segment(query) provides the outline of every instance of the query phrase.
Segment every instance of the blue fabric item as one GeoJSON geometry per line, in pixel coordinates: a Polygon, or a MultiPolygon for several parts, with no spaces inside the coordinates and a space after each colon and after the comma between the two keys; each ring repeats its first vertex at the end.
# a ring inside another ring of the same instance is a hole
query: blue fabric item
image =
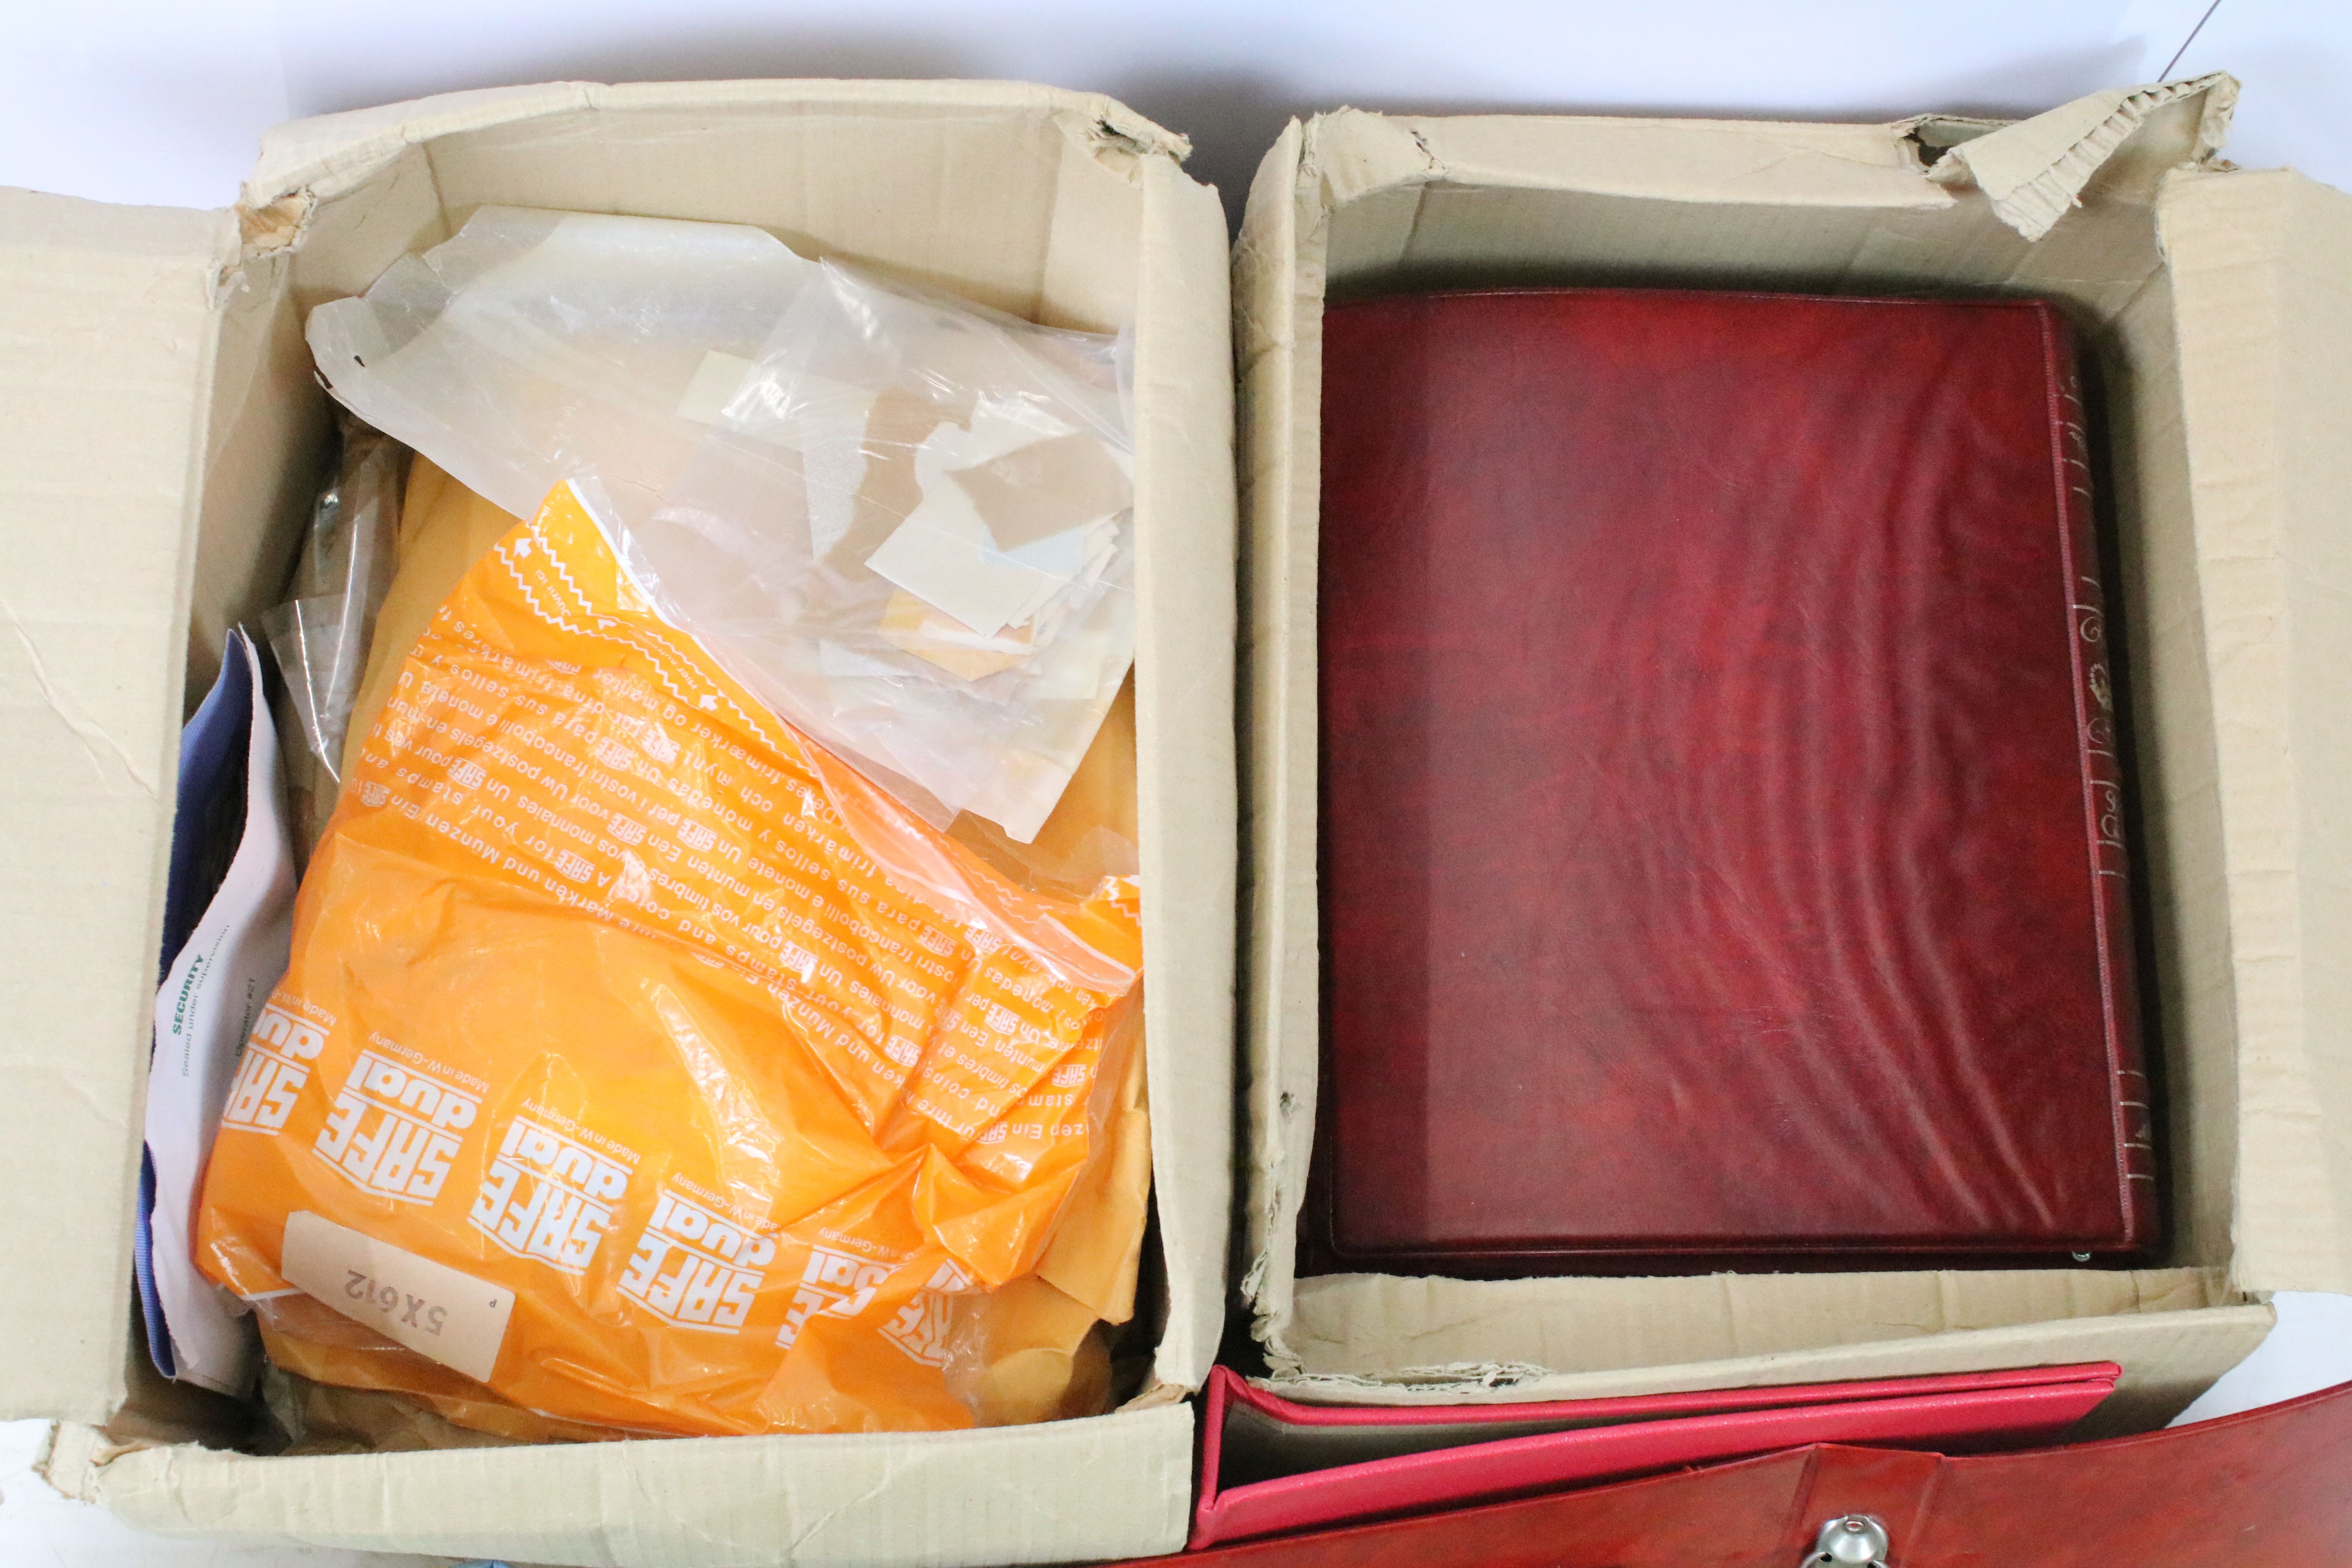
{"type": "MultiPolygon", "coordinates": [[[[219,677],[184,730],[176,782],[175,810],[158,980],[160,987],[224,879],[243,834],[247,757],[253,726],[253,680],[245,634],[230,631],[219,677]]],[[[176,1378],[175,1361],[153,1273],[152,1219],[156,1197],[152,1162],[143,1148],[134,1232],[134,1273],[150,1357],[165,1378],[176,1378]]]]}
{"type": "Polygon", "coordinates": [[[252,726],[252,680],[243,632],[231,630],[218,679],[184,728],[178,765],[176,803],[158,980],[159,987],[226,874],[243,831],[246,767],[252,726]]]}

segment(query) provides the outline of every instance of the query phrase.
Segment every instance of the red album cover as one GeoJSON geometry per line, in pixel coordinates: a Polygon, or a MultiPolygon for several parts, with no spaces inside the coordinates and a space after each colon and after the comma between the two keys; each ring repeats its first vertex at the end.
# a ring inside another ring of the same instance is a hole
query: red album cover
{"type": "Polygon", "coordinates": [[[1924,1258],[2128,1261],[2156,1239],[2156,1170],[2134,989],[2119,744],[2074,345],[2058,310],[2040,300],[1825,298],[1696,291],[1558,289],[1432,295],[1336,304],[1325,315],[1318,613],[1324,1053],[1315,1178],[1302,1222],[1304,1269],[1495,1274],[1740,1267],[1916,1267],[1924,1258]]]}
{"type": "Polygon", "coordinates": [[[2226,1417],[2132,1436],[2010,1454],[1958,1457],[1822,1444],[1641,1479],[1409,1519],[1227,1545],[1156,1563],[1254,1568],[1408,1568],[1474,1563],[1482,1568],[1780,1568],[1810,1561],[1826,1525],[1850,1519],[1870,1521],[1889,1543],[1882,1560],[1901,1568],[2249,1568],[2352,1562],[2352,1384],[2226,1417]]]}

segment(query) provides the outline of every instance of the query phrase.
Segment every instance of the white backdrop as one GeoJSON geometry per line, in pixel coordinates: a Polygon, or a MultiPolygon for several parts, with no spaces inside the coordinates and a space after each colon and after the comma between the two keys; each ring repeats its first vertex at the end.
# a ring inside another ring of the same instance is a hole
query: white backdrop
{"type": "Polygon", "coordinates": [[[2210,0],[1978,0],[1937,6],[1907,0],[1205,0],[1154,7],[1029,0],[4,0],[0,22],[0,183],[131,202],[217,206],[232,199],[260,130],[280,120],[456,89],[557,79],[635,80],[799,76],[1010,77],[1104,90],[1196,141],[1195,171],[1237,202],[1257,159],[1289,116],[1340,105],[1438,111],[1484,108],[1879,119],[1922,111],[2030,112],[2094,89],[2177,75],[2229,68],[2248,85],[2231,153],[2249,167],[2288,163],[2352,189],[2352,145],[2340,117],[2352,100],[2352,6],[2340,0],[2222,0],[2183,52],[2210,0]]]}
{"type": "MultiPolygon", "coordinates": [[[[1220,186],[1234,213],[1258,158],[1289,117],[1344,104],[1400,110],[1509,110],[1879,119],[1926,111],[2025,114],[2100,88],[2228,68],[2246,85],[2229,153],[2247,167],[2290,165],[2352,191],[2352,0],[1978,0],[1937,6],[1908,0],[1553,0],[1553,4],[1415,0],[1201,0],[1157,8],[1010,0],[0,0],[0,183],[129,203],[218,206],[233,200],[261,130],[280,120],[463,88],[569,78],[608,81],[796,76],[1013,78],[1106,91],[1195,141],[1194,173],[1220,186]]],[[[425,1561],[320,1552],[255,1552],[149,1542],[51,1492],[26,1468],[43,1427],[0,1423],[0,1562],[97,1568],[384,1568],[425,1561]]],[[[2284,1297],[2279,1331],[2183,1418],[2211,1416],[2352,1379],[2352,1299],[2284,1297]]]]}

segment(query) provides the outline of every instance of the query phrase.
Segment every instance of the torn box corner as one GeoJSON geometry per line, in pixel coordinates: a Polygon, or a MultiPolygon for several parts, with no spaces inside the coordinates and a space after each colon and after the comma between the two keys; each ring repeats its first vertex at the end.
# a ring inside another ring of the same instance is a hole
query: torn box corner
{"type": "Polygon", "coordinates": [[[54,1425],[31,1465],[32,1471],[64,1497],[76,1501],[96,1502],[99,1471],[105,1464],[142,1445],[116,1442],[98,1428],[66,1420],[54,1425]]]}
{"type": "Polygon", "coordinates": [[[1190,137],[1166,129],[1130,112],[1121,118],[1107,116],[1097,121],[1094,132],[1097,140],[1139,156],[1157,153],[1168,155],[1180,164],[1189,160],[1193,149],[1190,137]]]}
{"type": "Polygon", "coordinates": [[[261,205],[241,201],[235,209],[244,259],[249,260],[294,248],[309,226],[318,201],[310,189],[304,187],[279,195],[261,205]]]}
{"type": "Polygon", "coordinates": [[[1151,1410],[1182,1404],[1189,1396],[1191,1391],[1177,1384],[1169,1382],[1155,1375],[1142,1391],[1117,1408],[1119,1415],[1151,1410]]]}
{"type": "Polygon", "coordinates": [[[2010,121],[1927,113],[1894,121],[1886,127],[1922,174],[1937,166],[1952,149],[2000,130],[2010,121]]]}
{"type": "Polygon", "coordinates": [[[1275,1313],[1262,1309],[1254,1315],[1251,1324],[1251,1335],[1259,1344],[1265,1357],[1269,1377],[1278,1380],[1296,1380],[1308,1376],[1302,1359],[1289,1344],[1283,1332],[1286,1323],[1276,1321],[1275,1313]]]}
{"type": "Polygon", "coordinates": [[[1427,184],[1444,179],[1449,172],[1444,159],[1433,149],[1423,122],[1345,107],[1317,116],[1307,124],[1300,157],[1302,190],[1318,190],[1322,207],[1328,211],[1393,186],[1427,184]]]}
{"type": "Polygon", "coordinates": [[[2238,94],[2238,83],[2224,72],[2200,78],[2093,94],[2038,115],[1956,143],[1930,163],[1926,178],[1951,189],[1973,185],[1988,197],[1998,218],[2028,240],[2039,240],[2080,203],[2081,192],[2115,153],[2160,107],[2200,94],[2205,97],[2200,124],[2187,160],[2192,165],[2207,165],[2220,151],[2238,94]]]}
{"type": "Polygon", "coordinates": [[[2240,81],[2229,72],[2213,72],[2191,81],[2188,86],[2204,90],[2205,96],[2193,162],[2197,166],[2224,170],[2234,167],[2220,155],[2226,142],[2242,90],[2240,81]]]}
{"type": "Polygon", "coordinates": [[[1180,165],[1189,158],[1192,149],[1190,138],[1166,129],[1111,100],[1096,96],[1081,110],[1058,111],[1056,116],[1065,132],[1098,163],[1131,183],[1140,180],[1143,163],[1153,156],[1165,156],[1180,165]]]}

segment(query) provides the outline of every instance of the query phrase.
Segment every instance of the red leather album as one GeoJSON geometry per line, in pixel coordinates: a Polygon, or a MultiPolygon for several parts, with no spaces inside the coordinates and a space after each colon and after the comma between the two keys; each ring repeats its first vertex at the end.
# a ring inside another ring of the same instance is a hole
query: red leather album
{"type": "Polygon", "coordinates": [[[1157,1563],[1257,1568],[1408,1568],[1475,1563],[1483,1568],[1781,1568],[1813,1562],[1826,1525],[1850,1519],[1871,1521],[1888,1543],[1880,1559],[1902,1568],[2238,1568],[2352,1563],[2352,1384],[2230,1416],[2134,1436],[2010,1454],[1961,1457],[1823,1444],[1639,1479],[1425,1516],[1227,1545],[1157,1563]]]}
{"type": "Polygon", "coordinates": [[[1966,1453],[2054,1441],[2109,1395],[2121,1368],[2105,1363],[1931,1376],[1512,1405],[1391,1406],[1307,1405],[1266,1393],[1222,1365],[1212,1369],[1204,1406],[1201,1479],[1189,1548],[1487,1501],[1821,1442],[1864,1443],[1966,1453]]]}
{"type": "Polygon", "coordinates": [[[2156,1169],[2135,999],[2118,745],[2074,348],[2060,313],[2042,301],[1801,297],[1699,291],[1560,289],[1430,295],[1336,304],[1325,315],[1318,602],[1323,1062],[1315,1173],[1302,1221],[1302,1270],[1504,1275],[2134,1258],[2157,1237],[2156,1169]]]}

